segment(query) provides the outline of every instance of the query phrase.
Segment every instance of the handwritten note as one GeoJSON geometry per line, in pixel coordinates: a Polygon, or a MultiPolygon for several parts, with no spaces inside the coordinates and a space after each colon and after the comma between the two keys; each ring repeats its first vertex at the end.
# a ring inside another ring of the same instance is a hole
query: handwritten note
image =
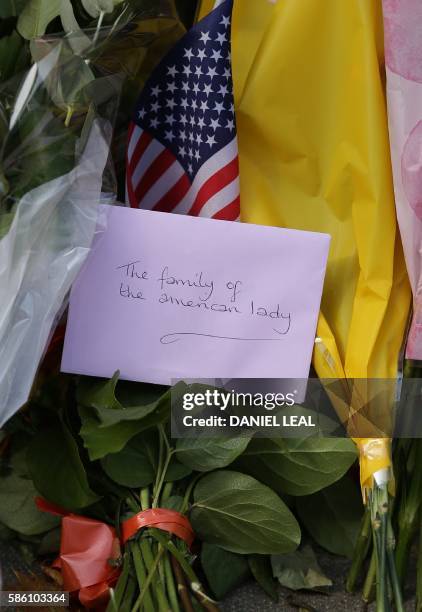
{"type": "Polygon", "coordinates": [[[98,232],[92,251],[72,290],[62,366],[62,371],[108,377],[118,369],[124,379],[164,384],[182,378],[304,378],[308,376],[329,246],[329,235],[114,207],[103,206],[106,229],[98,232]]]}

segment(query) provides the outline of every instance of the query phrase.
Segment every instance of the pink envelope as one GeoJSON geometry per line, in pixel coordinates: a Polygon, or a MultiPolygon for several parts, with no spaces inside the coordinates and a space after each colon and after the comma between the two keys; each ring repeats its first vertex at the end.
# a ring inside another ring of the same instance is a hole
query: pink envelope
{"type": "Polygon", "coordinates": [[[322,234],[117,207],[102,207],[107,219],[106,230],[98,233],[91,253],[72,290],[62,365],[62,371],[110,378],[116,370],[120,370],[121,378],[167,385],[178,379],[245,378],[308,378],[328,253],[330,236],[322,234]]]}

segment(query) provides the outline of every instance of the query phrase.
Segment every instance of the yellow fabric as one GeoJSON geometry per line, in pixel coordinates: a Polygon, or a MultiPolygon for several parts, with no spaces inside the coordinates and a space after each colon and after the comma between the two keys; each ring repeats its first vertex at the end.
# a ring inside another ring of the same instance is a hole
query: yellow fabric
{"type": "MultiPolygon", "coordinates": [[[[385,101],[383,61],[383,40],[381,0],[247,0],[235,0],[233,24],[233,64],[240,156],[242,221],[325,232],[333,236],[317,334],[321,340],[314,353],[314,365],[320,378],[395,377],[410,303],[410,291],[395,216],[385,101]]],[[[379,462],[366,460],[361,462],[363,487],[370,487],[379,462]]],[[[200,17],[212,10],[213,0],[203,0],[200,17]]],[[[386,440],[384,457],[390,457],[386,440]]]]}

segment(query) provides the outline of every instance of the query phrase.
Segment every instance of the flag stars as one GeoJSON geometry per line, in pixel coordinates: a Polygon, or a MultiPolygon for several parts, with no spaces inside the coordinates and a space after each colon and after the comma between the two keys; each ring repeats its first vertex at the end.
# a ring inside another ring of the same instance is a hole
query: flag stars
{"type": "Polygon", "coordinates": [[[205,32],[201,32],[200,40],[206,45],[211,39],[209,32],[209,31],[205,32]]]}
{"type": "Polygon", "coordinates": [[[174,132],[170,130],[165,132],[165,137],[171,144],[175,138],[174,132]]]}
{"type": "Polygon", "coordinates": [[[225,67],[224,72],[222,76],[227,79],[230,79],[231,77],[231,72],[230,68],[226,68],[225,67]]]}
{"type": "Polygon", "coordinates": [[[215,111],[219,114],[223,112],[224,110],[224,103],[222,102],[216,102],[213,110],[215,111]]]}
{"type": "Polygon", "coordinates": [[[219,95],[220,94],[224,97],[229,94],[228,86],[226,85],[220,85],[219,91],[219,95]]]}
{"type": "Polygon", "coordinates": [[[179,139],[183,142],[185,142],[187,138],[185,130],[181,130],[179,133],[179,139]]]}
{"type": "Polygon", "coordinates": [[[183,98],[180,104],[181,106],[185,111],[188,107],[188,102],[187,98],[183,98]]]}
{"type": "Polygon", "coordinates": [[[175,83],[173,82],[169,82],[167,85],[167,91],[170,91],[173,95],[177,88],[177,87],[175,83]]]}
{"type": "Polygon", "coordinates": [[[159,124],[159,120],[156,118],[154,118],[150,120],[150,124],[151,128],[156,129],[158,129],[157,128],[159,124]]]}
{"type": "Polygon", "coordinates": [[[233,131],[235,128],[234,120],[231,120],[231,119],[227,121],[227,125],[225,127],[231,131],[233,131]]]}
{"type": "Polygon", "coordinates": [[[219,121],[219,119],[211,119],[210,122],[210,128],[214,130],[214,132],[217,128],[222,127],[219,121]]]}
{"type": "Polygon", "coordinates": [[[189,163],[188,168],[189,173],[192,174],[193,174],[193,167],[192,163],[189,163]]]}
{"type": "Polygon", "coordinates": [[[215,92],[214,91],[211,84],[204,84],[204,87],[203,92],[208,96],[215,92]]]}
{"type": "Polygon", "coordinates": [[[205,112],[210,109],[209,108],[207,101],[208,100],[205,100],[200,103],[200,110],[204,112],[205,112]]]}
{"type": "Polygon", "coordinates": [[[151,89],[151,95],[158,98],[159,94],[162,92],[161,88],[157,85],[151,89]]]}
{"type": "Polygon", "coordinates": [[[217,143],[217,142],[214,135],[210,135],[212,136],[208,136],[206,140],[206,144],[210,146],[211,147],[217,143]]]}
{"type": "Polygon", "coordinates": [[[216,42],[221,43],[219,44],[223,45],[223,43],[227,41],[227,38],[225,33],[218,33],[217,35],[216,42]]]}
{"type": "Polygon", "coordinates": [[[207,57],[205,49],[198,49],[197,55],[198,56],[196,57],[202,61],[207,57]]]}
{"type": "Polygon", "coordinates": [[[145,108],[144,110],[143,108],[138,111],[138,115],[139,119],[144,119],[144,118],[146,114],[145,108]]]}
{"type": "Polygon", "coordinates": [[[175,78],[178,73],[176,66],[171,66],[173,67],[168,67],[168,72],[167,74],[173,78],[175,78]]]}
{"type": "Polygon", "coordinates": [[[192,88],[194,93],[197,94],[200,92],[200,88],[198,83],[194,83],[193,87],[192,88]]]}
{"type": "Polygon", "coordinates": [[[197,161],[199,161],[201,157],[199,151],[200,150],[196,150],[194,156],[197,161]]]}
{"type": "Polygon", "coordinates": [[[176,121],[176,119],[175,119],[173,114],[169,114],[171,115],[166,115],[166,123],[168,123],[171,127],[176,121]]]}
{"type": "Polygon", "coordinates": [[[194,58],[194,52],[193,54],[192,48],[186,48],[185,51],[184,56],[186,59],[187,57],[190,62],[193,56],[194,58]]]}
{"type": "Polygon", "coordinates": [[[202,128],[206,127],[206,124],[203,118],[201,117],[199,117],[197,123],[197,124],[200,129],[204,129],[202,128]]]}
{"type": "Polygon", "coordinates": [[[186,151],[185,147],[179,147],[179,154],[182,158],[186,157],[186,151]]]}
{"type": "Polygon", "coordinates": [[[157,113],[161,106],[158,102],[154,102],[151,106],[151,111],[157,113]]]}
{"type": "Polygon", "coordinates": [[[195,69],[195,76],[200,77],[204,74],[203,73],[201,66],[197,66],[195,69]]]}
{"type": "Polygon", "coordinates": [[[189,91],[189,83],[187,82],[183,82],[181,88],[183,92],[188,93],[189,91]]]}
{"type": "Polygon", "coordinates": [[[203,140],[201,136],[201,134],[198,134],[195,138],[196,143],[199,145],[201,145],[203,141],[203,140]]]}
{"type": "Polygon", "coordinates": [[[222,57],[221,51],[219,50],[213,50],[212,53],[212,59],[217,63],[222,57]]]}
{"type": "Polygon", "coordinates": [[[218,76],[217,69],[215,68],[209,67],[208,69],[207,76],[211,77],[211,79],[212,79],[217,76],[218,76]]]}
{"type": "Polygon", "coordinates": [[[183,72],[188,78],[192,73],[192,71],[190,65],[185,65],[183,68],[183,72]]]}
{"type": "Polygon", "coordinates": [[[222,16],[222,20],[220,21],[220,25],[225,25],[223,26],[228,27],[230,24],[230,17],[228,16],[222,16]]]}
{"type": "Polygon", "coordinates": [[[187,119],[186,114],[181,114],[180,117],[180,123],[184,125],[185,127],[187,123],[187,119]]]}

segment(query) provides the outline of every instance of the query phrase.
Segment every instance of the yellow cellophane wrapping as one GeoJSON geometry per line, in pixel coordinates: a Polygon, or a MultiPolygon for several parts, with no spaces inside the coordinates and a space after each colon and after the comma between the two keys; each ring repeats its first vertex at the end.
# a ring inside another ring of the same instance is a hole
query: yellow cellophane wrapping
{"type": "MultiPolygon", "coordinates": [[[[410,292],[395,215],[385,99],[381,0],[235,0],[233,22],[233,65],[240,157],[242,221],[330,233],[332,242],[317,333],[320,340],[314,353],[314,366],[320,378],[395,378],[410,304],[410,292]]],[[[354,437],[360,452],[361,482],[364,491],[372,486],[374,473],[391,465],[389,439],[378,440],[376,453],[370,451],[369,440],[354,437]]],[[[209,12],[215,3],[211,0],[203,0],[200,17],[209,12]]],[[[387,401],[385,408],[387,420],[390,407],[387,401]]]]}

